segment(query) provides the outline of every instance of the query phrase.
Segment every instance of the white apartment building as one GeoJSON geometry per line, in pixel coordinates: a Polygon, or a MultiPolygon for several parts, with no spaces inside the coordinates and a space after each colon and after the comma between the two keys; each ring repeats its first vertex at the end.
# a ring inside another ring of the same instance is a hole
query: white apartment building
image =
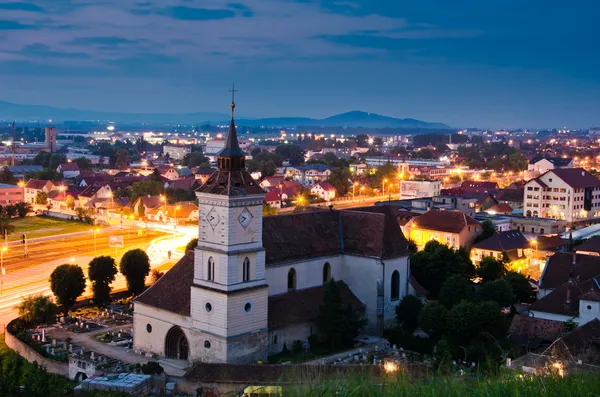
{"type": "Polygon", "coordinates": [[[169,154],[170,159],[177,160],[182,160],[187,154],[191,153],[191,145],[184,145],[172,144],[170,145],[164,145],[163,149],[164,155],[169,154]]]}
{"type": "Polygon", "coordinates": [[[424,180],[420,181],[414,180],[402,180],[400,183],[400,199],[411,199],[431,197],[439,196],[441,192],[441,181],[437,180],[424,180]]]}
{"type": "Polygon", "coordinates": [[[524,215],[528,217],[539,217],[565,220],[571,224],[593,221],[600,221],[600,181],[590,173],[581,168],[558,168],[547,172],[525,183],[524,198],[524,215]]]}

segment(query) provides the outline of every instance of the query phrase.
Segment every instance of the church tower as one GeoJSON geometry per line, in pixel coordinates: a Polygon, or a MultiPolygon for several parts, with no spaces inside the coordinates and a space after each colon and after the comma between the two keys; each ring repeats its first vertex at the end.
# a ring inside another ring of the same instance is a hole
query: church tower
{"type": "Polygon", "coordinates": [[[196,192],[199,203],[199,236],[194,258],[194,278],[191,290],[191,315],[194,329],[200,336],[191,347],[195,359],[206,362],[241,363],[251,363],[266,359],[268,348],[267,308],[268,298],[268,287],[265,280],[265,252],[262,241],[262,206],[265,193],[245,169],[245,154],[239,147],[234,119],[235,102],[232,94],[231,111],[232,115],[225,147],[218,155],[218,169],[196,192]]]}

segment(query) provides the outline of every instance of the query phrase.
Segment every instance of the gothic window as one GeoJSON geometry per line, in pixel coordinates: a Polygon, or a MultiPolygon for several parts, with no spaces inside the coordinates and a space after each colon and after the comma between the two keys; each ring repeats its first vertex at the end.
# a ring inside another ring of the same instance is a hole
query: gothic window
{"type": "Polygon", "coordinates": [[[294,268],[291,268],[288,273],[288,292],[293,291],[296,289],[296,272],[294,268]]]}
{"type": "Polygon", "coordinates": [[[330,262],[326,262],[323,267],[323,283],[326,283],[330,281],[331,277],[331,267],[329,263],[330,262]]]}
{"type": "Polygon", "coordinates": [[[250,280],[250,261],[248,257],[246,257],[243,262],[243,281],[245,282],[250,280]]]}
{"type": "Polygon", "coordinates": [[[391,300],[399,300],[400,294],[400,277],[399,273],[396,269],[392,274],[391,279],[391,300]]]}
{"type": "Polygon", "coordinates": [[[212,257],[211,256],[208,260],[208,264],[207,279],[209,281],[214,281],[215,275],[215,270],[214,261],[212,257]]]}

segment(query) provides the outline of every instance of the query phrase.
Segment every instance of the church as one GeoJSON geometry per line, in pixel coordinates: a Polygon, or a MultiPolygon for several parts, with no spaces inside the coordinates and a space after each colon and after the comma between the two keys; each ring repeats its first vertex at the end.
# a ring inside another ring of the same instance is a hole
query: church
{"type": "Polygon", "coordinates": [[[324,285],[332,278],[341,282],[342,298],[355,309],[363,311],[368,323],[363,332],[378,335],[395,321],[395,307],[403,297],[419,288],[410,276],[408,244],[391,209],[385,206],[343,210],[327,210],[263,217],[262,204],[266,193],[245,169],[245,154],[239,147],[233,113],[236,105],[232,102],[232,116],[226,144],[218,157],[218,168],[196,192],[199,207],[198,244],[193,252],[189,252],[169,271],[134,301],[134,350],[194,362],[239,363],[255,363],[292,346],[294,341],[305,339],[316,331],[315,322],[324,293],[324,285]]]}

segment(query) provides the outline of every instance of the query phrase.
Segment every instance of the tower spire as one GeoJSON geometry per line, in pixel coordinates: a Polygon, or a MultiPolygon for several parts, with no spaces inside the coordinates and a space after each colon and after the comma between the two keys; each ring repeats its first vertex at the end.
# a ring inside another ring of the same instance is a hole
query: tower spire
{"type": "Polygon", "coordinates": [[[232,88],[230,91],[232,94],[232,100],[230,105],[232,114],[232,121],[234,118],[234,113],[236,105],[235,104],[235,93],[239,91],[235,89],[235,85],[233,82],[232,88]]]}
{"type": "Polygon", "coordinates": [[[246,155],[239,146],[234,118],[235,102],[235,94],[237,91],[234,84],[230,91],[232,94],[232,101],[230,106],[232,113],[228,134],[224,149],[218,154],[219,169],[241,169],[245,168],[245,157],[246,155]]]}

